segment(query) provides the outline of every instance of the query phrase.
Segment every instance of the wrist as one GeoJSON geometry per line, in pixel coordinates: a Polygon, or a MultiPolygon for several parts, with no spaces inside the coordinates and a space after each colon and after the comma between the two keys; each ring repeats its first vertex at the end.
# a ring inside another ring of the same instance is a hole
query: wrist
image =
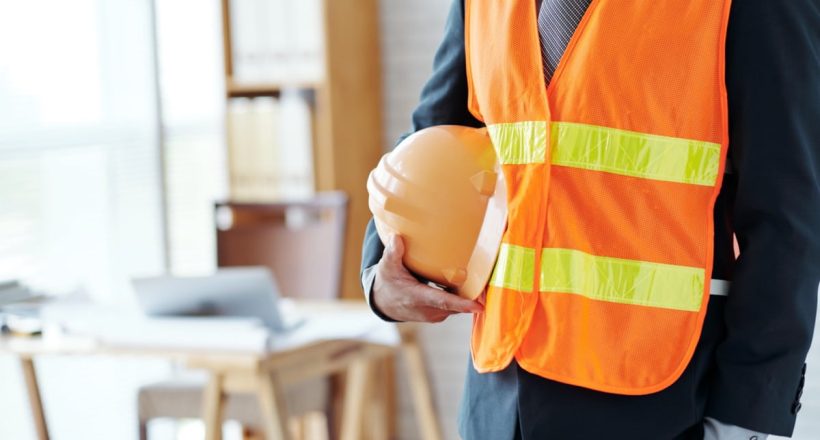
{"type": "Polygon", "coordinates": [[[393,318],[386,313],[379,303],[379,298],[383,295],[377,295],[377,291],[383,291],[383,286],[378,274],[377,265],[367,269],[372,270],[372,274],[366,282],[365,288],[366,296],[372,312],[377,315],[381,319],[390,322],[402,322],[393,318]]]}

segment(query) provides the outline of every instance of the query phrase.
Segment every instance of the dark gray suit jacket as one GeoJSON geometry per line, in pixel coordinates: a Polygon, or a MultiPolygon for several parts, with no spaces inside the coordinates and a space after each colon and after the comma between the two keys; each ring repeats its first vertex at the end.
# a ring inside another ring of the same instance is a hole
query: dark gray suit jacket
{"type": "MultiPolygon", "coordinates": [[[[715,207],[715,253],[712,277],[733,281],[728,297],[711,297],[700,343],[687,370],[673,386],[649,396],[618,396],[562,384],[524,372],[513,365],[502,374],[477,375],[470,367],[463,405],[462,436],[491,439],[511,429],[516,410],[523,438],[544,439],[596,438],[629,439],[701,438],[704,416],[769,434],[790,435],[799,409],[805,370],[804,363],[813,332],[820,275],[820,0],[733,0],[727,44],[727,83],[730,111],[730,158],[734,172],[726,176],[715,207]],[[742,253],[738,260],[733,257],[732,234],[736,234],[742,253]]],[[[412,131],[439,124],[482,125],[467,111],[467,87],[464,51],[463,0],[455,0],[442,42],[436,54],[433,73],[422,91],[420,103],[414,112],[412,131]]],[[[384,250],[370,222],[364,244],[362,270],[377,264],[384,250]]]]}

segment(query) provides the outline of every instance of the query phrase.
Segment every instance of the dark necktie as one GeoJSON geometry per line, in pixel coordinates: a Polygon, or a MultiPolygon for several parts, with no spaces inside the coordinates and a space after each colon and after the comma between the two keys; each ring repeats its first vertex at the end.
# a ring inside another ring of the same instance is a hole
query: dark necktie
{"type": "MultiPolygon", "coordinates": [[[[549,83],[568,44],[589,5],[592,0],[541,0],[538,16],[538,25],[546,82],[549,83]]],[[[536,6],[540,3],[536,0],[536,6]]]]}

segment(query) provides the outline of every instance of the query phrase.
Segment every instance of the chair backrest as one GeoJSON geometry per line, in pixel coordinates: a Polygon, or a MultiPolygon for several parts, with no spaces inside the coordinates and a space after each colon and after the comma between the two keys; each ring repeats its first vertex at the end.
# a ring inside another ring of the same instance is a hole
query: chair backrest
{"type": "Polygon", "coordinates": [[[217,258],[219,267],[259,265],[268,267],[273,273],[284,296],[303,298],[330,299],[339,297],[348,199],[343,192],[325,192],[307,200],[257,203],[220,202],[215,204],[217,232],[217,258]]]}

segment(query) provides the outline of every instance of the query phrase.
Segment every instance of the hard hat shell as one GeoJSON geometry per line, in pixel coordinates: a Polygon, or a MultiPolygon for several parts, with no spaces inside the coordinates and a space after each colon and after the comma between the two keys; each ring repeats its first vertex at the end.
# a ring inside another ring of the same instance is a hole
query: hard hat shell
{"type": "Polygon", "coordinates": [[[411,272],[450,289],[463,297],[474,299],[482,293],[491,275],[506,224],[506,193],[503,175],[487,130],[453,125],[443,125],[423,129],[406,138],[391,152],[384,156],[368,178],[369,204],[380,239],[386,243],[391,235],[398,234],[403,238],[406,249],[403,262],[411,272]]]}

